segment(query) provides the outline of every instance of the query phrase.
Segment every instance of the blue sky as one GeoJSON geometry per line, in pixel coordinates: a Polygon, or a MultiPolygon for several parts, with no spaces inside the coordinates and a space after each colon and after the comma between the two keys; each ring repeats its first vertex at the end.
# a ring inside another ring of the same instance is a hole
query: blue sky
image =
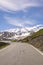
{"type": "Polygon", "coordinates": [[[42,24],[43,26],[43,0],[0,0],[0,30],[3,30],[15,28],[28,27],[32,27],[33,26],[42,24]]]}

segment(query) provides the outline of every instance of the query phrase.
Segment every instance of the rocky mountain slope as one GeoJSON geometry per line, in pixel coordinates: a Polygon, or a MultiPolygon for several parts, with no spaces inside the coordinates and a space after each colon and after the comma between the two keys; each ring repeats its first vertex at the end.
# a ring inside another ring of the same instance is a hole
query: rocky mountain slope
{"type": "Polygon", "coordinates": [[[22,40],[20,41],[25,42],[26,42],[31,44],[36,47],[40,50],[43,51],[43,29],[40,29],[40,30],[31,34],[31,36],[28,36],[22,40]]]}
{"type": "Polygon", "coordinates": [[[26,37],[31,35],[32,33],[37,31],[43,28],[43,25],[38,25],[31,27],[27,27],[21,28],[11,29],[5,30],[0,32],[0,40],[5,40],[18,39],[24,39],[26,37]]]}

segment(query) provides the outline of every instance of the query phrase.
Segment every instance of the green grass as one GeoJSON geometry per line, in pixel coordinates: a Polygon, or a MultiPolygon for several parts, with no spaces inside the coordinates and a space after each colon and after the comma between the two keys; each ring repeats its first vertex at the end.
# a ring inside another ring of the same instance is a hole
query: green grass
{"type": "Polygon", "coordinates": [[[43,51],[43,29],[40,30],[34,33],[30,36],[29,36],[22,40],[20,41],[28,43],[32,45],[42,51],[43,51]]]}
{"type": "Polygon", "coordinates": [[[16,42],[18,40],[11,40],[11,42],[16,42]]]}
{"type": "Polygon", "coordinates": [[[29,37],[32,39],[33,39],[41,35],[43,35],[43,29],[39,30],[38,32],[34,33],[29,37]]]}
{"type": "Polygon", "coordinates": [[[34,32],[31,36],[27,36],[27,37],[23,39],[23,40],[27,41],[26,40],[28,41],[33,39],[39,36],[43,35],[43,29],[39,30],[38,32],[34,32]]]}
{"type": "Polygon", "coordinates": [[[2,42],[1,42],[0,43],[0,49],[1,49],[11,44],[8,43],[2,42]]]}

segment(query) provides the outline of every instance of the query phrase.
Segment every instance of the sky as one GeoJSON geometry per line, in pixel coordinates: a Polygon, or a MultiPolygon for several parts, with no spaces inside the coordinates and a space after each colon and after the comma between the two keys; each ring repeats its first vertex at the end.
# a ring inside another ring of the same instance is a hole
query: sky
{"type": "Polygon", "coordinates": [[[0,30],[12,29],[16,28],[27,27],[32,27],[33,26],[42,24],[43,26],[43,0],[0,0],[0,30]]]}

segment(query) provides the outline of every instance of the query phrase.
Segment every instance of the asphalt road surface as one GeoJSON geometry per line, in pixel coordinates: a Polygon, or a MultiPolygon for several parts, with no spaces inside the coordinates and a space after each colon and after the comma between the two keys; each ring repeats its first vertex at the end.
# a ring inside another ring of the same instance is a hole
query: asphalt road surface
{"type": "Polygon", "coordinates": [[[21,43],[12,43],[12,44],[5,48],[1,50],[0,51],[0,65],[43,65],[43,55],[42,55],[35,50],[35,49],[31,47],[31,45],[24,43],[25,44],[21,43]]]}

